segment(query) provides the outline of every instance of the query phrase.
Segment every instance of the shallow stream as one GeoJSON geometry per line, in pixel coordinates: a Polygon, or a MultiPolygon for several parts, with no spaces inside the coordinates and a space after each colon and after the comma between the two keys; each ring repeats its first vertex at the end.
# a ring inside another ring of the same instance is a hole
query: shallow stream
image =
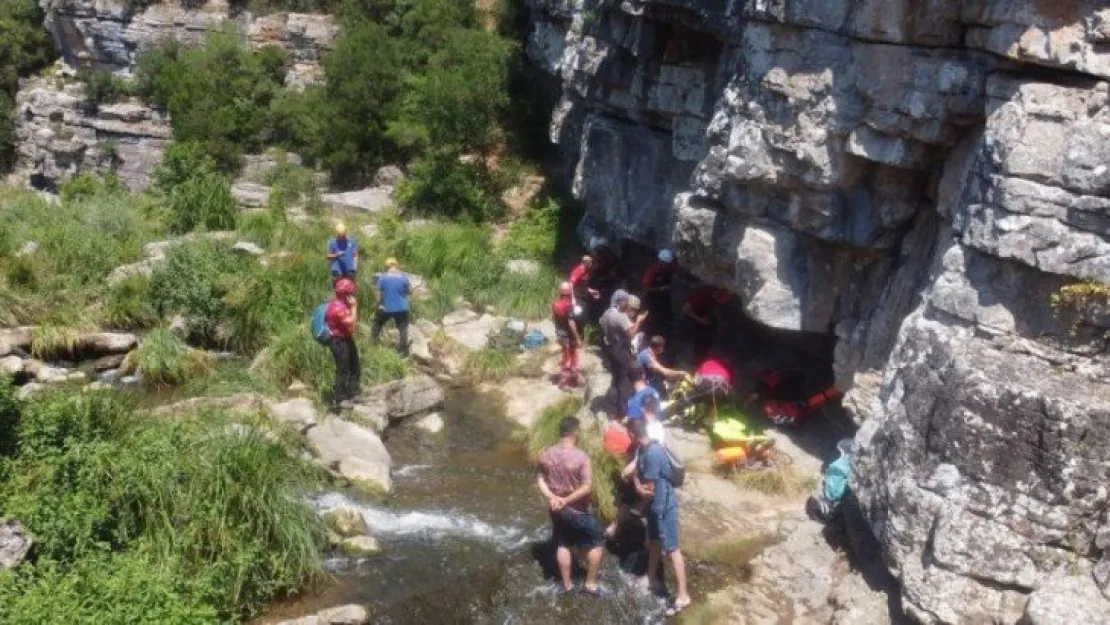
{"type": "MultiPolygon", "coordinates": [[[[534,486],[534,477],[522,443],[514,440],[512,427],[489,397],[466,390],[451,391],[444,414],[445,429],[434,436],[408,423],[390,431],[386,442],[394,458],[394,493],[386,504],[369,504],[348,493],[330,492],[313,499],[320,511],[342,506],[359,507],[383,553],[373,558],[330,557],[327,563],[335,581],[296,601],[273,607],[266,620],[299,616],[337,605],[356,603],[371,607],[374,623],[391,624],[434,623],[594,623],[623,624],[660,622],[665,600],[633,590],[631,572],[643,567],[643,554],[606,554],[601,583],[615,595],[601,600],[582,595],[559,596],[554,589],[553,551],[547,542],[550,534],[545,510],[534,486]]],[[[693,590],[719,585],[712,567],[690,563],[693,590]]]]}

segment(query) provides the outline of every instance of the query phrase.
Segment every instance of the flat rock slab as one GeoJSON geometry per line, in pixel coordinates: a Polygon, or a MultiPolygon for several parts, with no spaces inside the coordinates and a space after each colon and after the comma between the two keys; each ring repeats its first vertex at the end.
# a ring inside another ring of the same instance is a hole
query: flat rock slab
{"type": "Polygon", "coordinates": [[[0,356],[8,355],[17,349],[22,350],[26,350],[30,348],[34,326],[23,326],[12,328],[0,329],[0,356]]]}
{"type": "Polygon", "coordinates": [[[271,194],[271,188],[267,186],[255,183],[245,182],[237,182],[232,187],[232,195],[240,206],[247,208],[262,208],[268,205],[271,194]]]}
{"type": "Polygon", "coordinates": [[[295,619],[281,621],[276,625],[363,625],[370,622],[370,613],[365,607],[351,604],[323,610],[315,614],[295,619]]]}
{"type": "Polygon", "coordinates": [[[323,194],[320,199],[335,208],[355,209],[370,212],[378,212],[393,205],[392,194],[394,190],[390,187],[372,187],[348,192],[323,194]]]}
{"type": "Polygon", "coordinates": [[[570,396],[546,380],[512,378],[498,385],[490,385],[486,387],[501,392],[505,398],[505,407],[506,415],[513,421],[525,428],[532,427],[546,408],[570,396]]]}
{"type": "Polygon", "coordinates": [[[314,403],[306,398],[295,398],[284,402],[266,402],[265,409],[267,415],[275,422],[290,424],[302,432],[318,423],[319,414],[314,403]]]}
{"type": "Polygon", "coordinates": [[[379,437],[374,431],[366,427],[336,417],[326,416],[314,427],[309,428],[306,434],[309,443],[322,463],[353,482],[388,492],[392,485],[390,474],[392,463],[391,456],[379,437]]]}
{"type": "Polygon", "coordinates": [[[155,416],[170,416],[206,410],[221,410],[236,414],[247,414],[260,411],[265,407],[265,400],[263,396],[257,393],[239,393],[222,397],[198,397],[155,408],[151,413],[155,416]]]}
{"type": "Polygon", "coordinates": [[[6,356],[4,357],[0,357],[0,372],[9,376],[17,376],[23,373],[25,369],[25,360],[17,356],[6,356]]]}
{"type": "Polygon", "coordinates": [[[79,348],[103,354],[116,354],[125,353],[135,348],[139,342],[138,336],[128,333],[98,332],[82,335],[78,341],[79,348]]]}
{"type": "Polygon", "coordinates": [[[484,314],[475,319],[446,326],[446,317],[444,330],[449,338],[470,350],[476,350],[484,348],[488,345],[489,336],[503,323],[504,319],[488,314],[484,314]]]}

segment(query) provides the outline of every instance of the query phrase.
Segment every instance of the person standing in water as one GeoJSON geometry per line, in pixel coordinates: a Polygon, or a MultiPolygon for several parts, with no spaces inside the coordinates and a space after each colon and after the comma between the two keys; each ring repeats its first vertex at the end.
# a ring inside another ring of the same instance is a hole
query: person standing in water
{"type": "Polygon", "coordinates": [[[642,419],[630,423],[630,430],[640,447],[634,483],[640,496],[650,501],[647,517],[648,541],[648,564],[644,577],[639,580],[639,585],[647,590],[658,577],[662,563],[662,555],[666,554],[672,563],[677,590],[674,600],[667,609],[666,616],[671,618],[684,610],[692,603],[688,590],[684,557],[679,548],[679,516],[677,494],[672,483],[671,465],[663,445],[655,440],[648,434],[647,425],[642,419]]]}
{"type": "Polygon", "coordinates": [[[596,596],[607,594],[598,584],[598,573],[600,568],[605,538],[602,524],[592,509],[592,471],[589,458],[578,446],[579,420],[573,416],[562,419],[559,428],[560,440],[541,455],[538,465],[537,486],[547,504],[552,524],[552,535],[556,548],[556,559],[563,591],[569,592],[574,589],[572,574],[573,557],[570,549],[577,547],[586,550],[587,569],[584,592],[596,596]]]}
{"type": "Polygon", "coordinates": [[[558,341],[562,349],[561,369],[558,385],[560,389],[573,388],[578,386],[579,380],[578,350],[581,343],[581,338],[578,323],[575,317],[572,290],[572,283],[565,282],[560,285],[560,296],[552,305],[552,315],[558,341]]]}
{"type": "Polygon", "coordinates": [[[345,277],[353,278],[357,273],[357,266],[359,254],[359,247],[356,239],[348,236],[346,224],[340,222],[335,225],[335,234],[328,242],[327,256],[333,281],[345,277]]]}
{"type": "Polygon", "coordinates": [[[411,282],[408,276],[400,270],[398,261],[393,257],[386,260],[387,272],[376,275],[376,287],[379,305],[372,327],[372,343],[379,343],[381,331],[386,322],[393,320],[399,332],[399,344],[398,349],[402,354],[407,355],[409,346],[408,337],[408,329],[410,318],[410,306],[409,297],[412,292],[411,282]]]}
{"type": "Polygon", "coordinates": [[[358,349],[354,339],[354,334],[357,327],[358,315],[357,287],[354,281],[348,278],[341,278],[336,283],[334,289],[335,297],[329,304],[325,313],[325,321],[331,336],[329,346],[336,364],[336,371],[333,394],[333,401],[337,407],[346,407],[360,392],[361,369],[358,349]]]}

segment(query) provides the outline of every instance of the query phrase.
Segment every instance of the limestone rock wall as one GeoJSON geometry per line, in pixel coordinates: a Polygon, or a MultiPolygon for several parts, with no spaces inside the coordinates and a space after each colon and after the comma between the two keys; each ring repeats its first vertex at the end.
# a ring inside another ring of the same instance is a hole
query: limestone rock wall
{"type": "Polygon", "coordinates": [[[1099,588],[1076,596],[1110,596],[1110,359],[1108,306],[1052,307],[1053,294],[1076,280],[1110,286],[1110,7],[1098,0],[530,0],[533,18],[528,54],[562,82],[563,93],[552,118],[551,135],[590,218],[621,238],[676,247],[680,261],[702,278],[738,292],[747,315],[774,329],[836,335],[834,371],[861,429],[856,491],[891,568],[902,581],[905,611],[923,623],[1013,622],[1022,617],[1031,592],[1042,598],[1083,583],[1099,588]],[[1082,581],[1049,584],[1064,565],[1082,581]]]}
{"type": "Polygon", "coordinates": [[[170,38],[191,45],[199,45],[214,28],[233,28],[256,49],[273,44],[285,50],[291,62],[285,84],[296,89],[323,80],[321,60],[339,32],[332,16],[286,13],[259,16],[231,14],[225,0],[194,2],[164,1],[135,12],[125,0],[40,0],[63,63],[44,76],[29,79],[18,92],[16,110],[19,159],[14,177],[19,182],[43,189],[55,189],[67,178],[86,171],[106,171],[112,167],[127,186],[138,191],[147,188],[151,171],[159,162],[173,130],[165,114],[136,101],[96,107],[86,105],[82,84],[73,79],[76,69],[87,68],[129,73],[142,52],[170,38]]]}

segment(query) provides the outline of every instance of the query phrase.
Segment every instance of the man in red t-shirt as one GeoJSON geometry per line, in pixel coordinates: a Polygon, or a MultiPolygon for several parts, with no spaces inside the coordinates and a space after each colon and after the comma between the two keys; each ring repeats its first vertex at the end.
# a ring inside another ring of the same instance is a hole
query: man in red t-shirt
{"type": "Polygon", "coordinates": [[[560,285],[560,295],[552,305],[552,315],[557,338],[562,350],[561,371],[558,386],[562,389],[576,387],[579,381],[578,349],[581,341],[578,325],[574,313],[573,288],[571,282],[565,282],[560,285]]]}
{"type": "Polygon", "coordinates": [[[328,305],[325,315],[325,321],[331,334],[330,348],[336,364],[336,372],[333,395],[333,402],[339,407],[347,407],[359,393],[361,370],[358,349],[353,337],[357,327],[358,305],[356,297],[357,287],[354,281],[348,278],[340,278],[334,287],[335,297],[328,305]]]}
{"type": "Polygon", "coordinates": [[[706,357],[715,340],[718,322],[718,310],[730,299],[731,295],[727,290],[703,285],[692,290],[687,299],[682,311],[686,319],[689,334],[694,346],[694,359],[699,362],[703,361],[706,357]]]}

